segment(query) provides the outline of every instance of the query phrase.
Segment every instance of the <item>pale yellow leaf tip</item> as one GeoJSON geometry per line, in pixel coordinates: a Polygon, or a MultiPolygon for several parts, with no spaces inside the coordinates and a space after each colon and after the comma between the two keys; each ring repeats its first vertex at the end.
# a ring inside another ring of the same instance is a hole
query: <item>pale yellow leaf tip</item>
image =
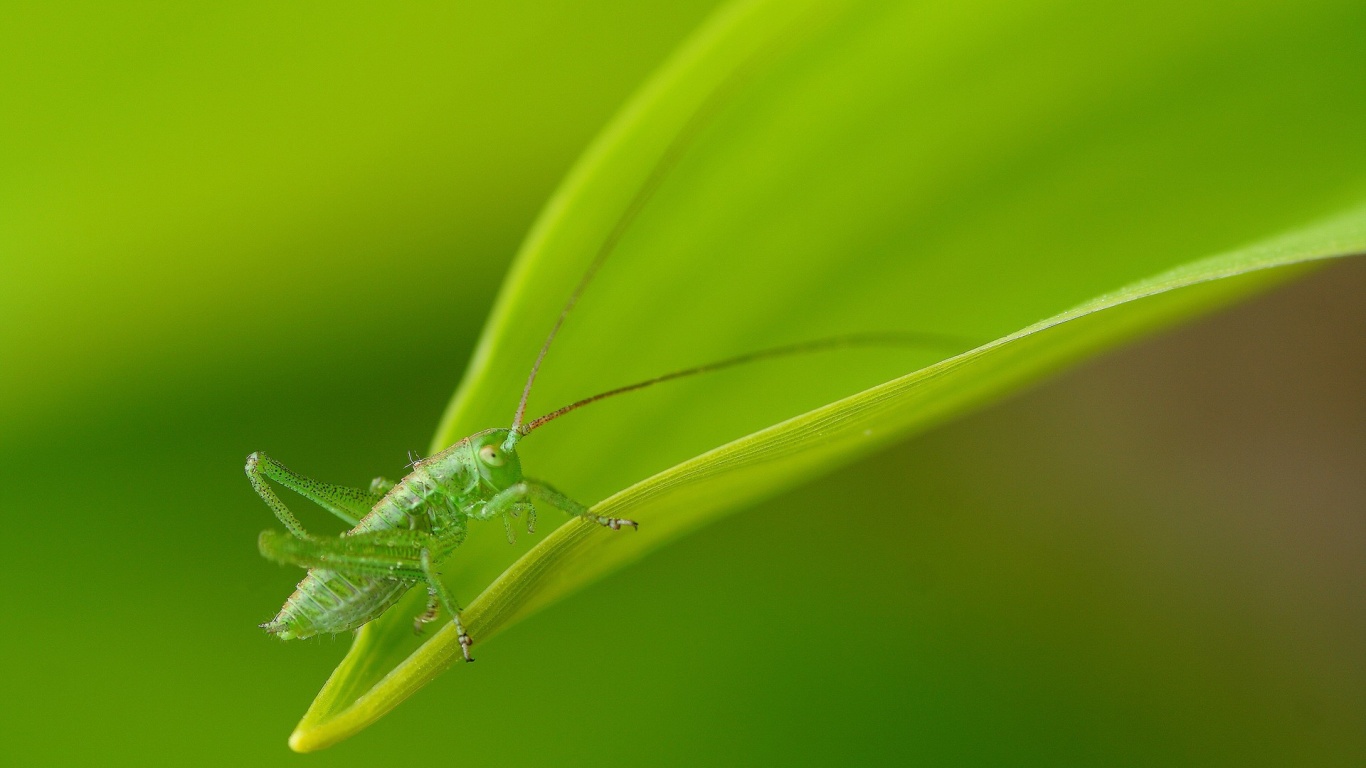
{"type": "Polygon", "coordinates": [[[315,751],[323,746],[309,739],[307,732],[301,729],[296,729],[291,734],[288,740],[288,744],[291,750],[297,753],[306,753],[315,751]]]}

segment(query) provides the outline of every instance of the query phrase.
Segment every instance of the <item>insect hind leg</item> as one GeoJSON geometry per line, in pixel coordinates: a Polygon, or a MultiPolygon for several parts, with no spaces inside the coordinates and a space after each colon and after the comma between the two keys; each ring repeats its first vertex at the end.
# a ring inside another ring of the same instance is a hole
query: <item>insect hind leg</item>
{"type": "Polygon", "coordinates": [[[376,504],[392,484],[382,478],[376,478],[369,491],[319,481],[296,473],[263,452],[255,452],[247,457],[245,471],[253,488],[292,534],[305,539],[308,534],[293,514],[266,481],[273,481],[307,498],[353,526],[376,504]]]}
{"type": "Polygon", "coordinates": [[[298,538],[308,538],[309,534],[285,504],[275,493],[266,480],[271,467],[276,463],[262,452],[256,452],[249,455],[246,460],[245,471],[250,483],[255,491],[291,533],[298,538]]]}
{"type": "Polygon", "coordinates": [[[421,562],[419,554],[429,546],[430,536],[409,531],[375,531],[333,538],[302,538],[289,536],[275,530],[266,530],[258,537],[258,548],[263,557],[280,563],[308,568],[321,568],[353,576],[368,576],[416,582],[427,580],[421,562]]]}

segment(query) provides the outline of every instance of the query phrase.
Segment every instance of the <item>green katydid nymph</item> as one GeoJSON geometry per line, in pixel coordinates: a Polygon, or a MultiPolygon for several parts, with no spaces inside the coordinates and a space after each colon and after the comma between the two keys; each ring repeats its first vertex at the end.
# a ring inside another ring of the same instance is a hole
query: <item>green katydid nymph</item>
{"type": "Polygon", "coordinates": [[[265,531],[259,538],[260,553],[272,560],[310,569],[274,619],[261,625],[267,632],[286,640],[356,629],[379,616],[412,588],[421,584],[429,594],[426,608],[414,621],[416,631],[445,611],[455,625],[466,661],[472,641],[461,624],[460,607],[440,578],[435,568],[464,542],[469,522],[501,518],[511,539],[513,518],[525,513],[529,533],[535,527],[537,501],[612,529],[639,528],[633,520],[601,516],[545,483],[524,476],[516,448],[519,440],[538,428],[582,406],[662,382],[765,359],[849,346],[873,345],[962,347],[964,340],[935,334],[885,333],[848,335],[776,347],[670,373],[585,398],[528,422],[523,421],[528,398],[541,365],[560,328],[602,264],[707,119],[750,70],[746,66],[710,95],[674,138],[600,246],[598,252],[562,308],[531,367],[510,428],[477,432],[436,454],[410,463],[412,471],[395,484],[377,477],[367,490],[335,485],[300,476],[260,451],[247,457],[246,472],[253,487],[289,531],[265,531]],[[266,481],[274,481],[316,503],[353,527],[338,537],[318,537],[307,532],[266,481]]]}
{"type": "Polygon", "coordinates": [[[245,469],[252,486],[289,531],[264,531],[258,540],[261,553],[269,559],[311,569],[274,618],[260,626],[283,640],[356,629],[379,616],[412,588],[422,584],[429,594],[426,609],[414,619],[416,632],[445,610],[454,624],[467,662],[473,641],[461,625],[460,608],[435,569],[464,542],[469,522],[501,518],[512,540],[512,518],[525,513],[528,533],[534,532],[537,501],[612,529],[639,528],[633,520],[595,515],[591,509],[543,482],[525,477],[516,448],[518,441],[539,427],[582,406],[662,382],[765,359],[855,345],[921,345],[946,341],[924,334],[874,334],[848,335],[772,348],[666,374],[585,398],[524,424],[525,406],[541,363],[561,325],[595,271],[596,263],[582,279],[545,341],[529,375],[510,428],[479,431],[432,456],[411,462],[412,471],[396,483],[377,477],[367,490],[335,485],[300,476],[260,451],[248,456],[245,469]],[[266,481],[271,480],[309,499],[354,527],[337,537],[318,537],[307,532],[266,481]]]}
{"type": "MultiPolygon", "coordinates": [[[[264,531],[258,541],[260,552],[269,559],[311,569],[275,617],[260,627],[285,640],[356,629],[379,616],[415,585],[424,585],[429,596],[426,608],[414,621],[416,632],[445,610],[455,625],[466,661],[473,661],[469,649],[473,642],[461,623],[460,608],[434,568],[464,542],[469,521],[502,518],[512,540],[512,518],[525,513],[528,533],[535,532],[536,500],[615,530],[638,527],[634,521],[594,515],[589,508],[542,482],[524,477],[516,447],[518,440],[540,426],[584,404],[619,392],[602,393],[523,424],[526,404],[540,366],[562,324],[606,255],[603,251],[579,283],[544,342],[529,375],[510,429],[485,429],[432,456],[410,462],[411,472],[396,483],[377,477],[367,490],[324,483],[299,475],[260,451],[248,456],[245,469],[252,486],[290,532],[264,531]],[[336,538],[310,535],[266,481],[270,479],[322,506],[354,527],[336,538]]],[[[648,385],[646,381],[621,391],[648,385]]]]}

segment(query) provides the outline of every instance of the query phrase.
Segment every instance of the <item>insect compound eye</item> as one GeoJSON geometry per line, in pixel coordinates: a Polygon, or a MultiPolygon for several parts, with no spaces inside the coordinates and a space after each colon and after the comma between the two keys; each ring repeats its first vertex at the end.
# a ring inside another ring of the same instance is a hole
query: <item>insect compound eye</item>
{"type": "Polygon", "coordinates": [[[503,456],[495,446],[491,445],[487,445],[480,449],[479,454],[482,461],[491,466],[502,466],[504,462],[503,456]]]}

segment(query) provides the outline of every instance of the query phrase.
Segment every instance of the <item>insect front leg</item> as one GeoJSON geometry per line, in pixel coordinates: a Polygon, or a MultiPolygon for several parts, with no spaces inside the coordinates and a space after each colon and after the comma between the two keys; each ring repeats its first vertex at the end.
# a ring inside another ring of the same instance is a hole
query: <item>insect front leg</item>
{"type": "Polygon", "coordinates": [[[535,506],[529,501],[517,501],[507,505],[506,509],[501,515],[504,524],[506,536],[509,544],[516,544],[516,539],[512,519],[519,517],[521,513],[525,512],[527,517],[527,530],[528,534],[534,533],[537,519],[535,506]]]}
{"type": "MultiPolygon", "coordinates": [[[[514,510],[520,506],[525,512],[527,517],[527,530],[528,534],[534,533],[537,520],[537,512],[533,503],[529,501],[514,506],[514,510]]],[[[514,511],[514,516],[517,513],[514,511]]]]}
{"type": "Polygon", "coordinates": [[[253,488],[291,533],[302,538],[308,538],[307,532],[266,481],[271,480],[307,498],[353,526],[379,501],[383,493],[375,493],[376,485],[384,480],[378,477],[369,491],[317,481],[292,471],[263,452],[255,452],[247,457],[245,471],[253,488]]]}
{"type": "Polygon", "coordinates": [[[548,485],[534,480],[526,479],[511,486],[493,497],[488,503],[489,508],[495,513],[503,512],[517,504],[525,504],[534,499],[540,500],[569,514],[587,519],[605,527],[617,530],[625,525],[638,530],[638,524],[630,519],[606,517],[594,514],[589,508],[558,491],[548,485]]]}

